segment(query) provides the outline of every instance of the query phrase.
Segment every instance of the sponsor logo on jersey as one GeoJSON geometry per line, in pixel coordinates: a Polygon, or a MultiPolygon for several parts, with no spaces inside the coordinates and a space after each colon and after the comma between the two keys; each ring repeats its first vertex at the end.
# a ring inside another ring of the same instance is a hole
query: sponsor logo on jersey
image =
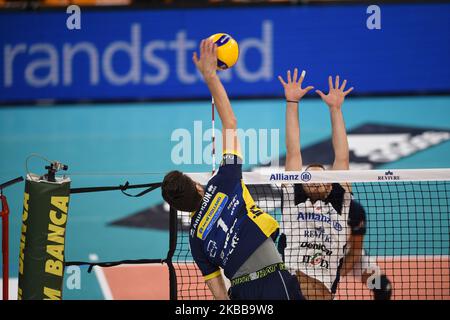
{"type": "Polygon", "coordinates": [[[232,234],[234,233],[234,229],[237,221],[239,219],[235,219],[230,229],[227,231],[226,236],[226,237],[223,248],[226,249],[228,247],[228,243],[232,234]]]}
{"type": "Polygon", "coordinates": [[[338,231],[342,231],[343,227],[342,226],[339,222],[331,220],[332,219],[328,216],[322,213],[311,213],[299,212],[297,218],[297,220],[310,221],[314,221],[323,222],[332,225],[334,229],[338,231]]]}
{"type": "Polygon", "coordinates": [[[210,240],[208,243],[207,248],[207,252],[208,252],[210,257],[213,258],[216,256],[218,247],[215,241],[210,240]]]}
{"type": "Polygon", "coordinates": [[[214,193],[206,192],[203,197],[202,202],[200,208],[200,212],[203,212],[208,206],[212,197],[212,194],[214,193]]]}
{"type": "Polygon", "coordinates": [[[208,205],[211,199],[212,195],[212,193],[208,192],[210,190],[215,191],[216,187],[212,185],[210,185],[207,189],[208,191],[204,194],[199,212],[195,218],[195,219],[192,224],[192,226],[190,232],[190,237],[194,237],[197,227],[202,217],[202,213],[208,205]]]}
{"type": "Polygon", "coordinates": [[[305,264],[311,265],[316,267],[317,266],[325,269],[329,269],[329,262],[323,258],[323,254],[321,253],[315,253],[312,255],[303,255],[303,260],[301,261],[305,264]]]}
{"type": "Polygon", "coordinates": [[[227,206],[227,210],[229,210],[230,214],[230,216],[234,216],[235,211],[238,206],[239,206],[240,202],[236,194],[230,202],[231,203],[227,206]]]}
{"type": "Polygon", "coordinates": [[[217,188],[218,187],[212,184],[210,184],[207,189],[207,193],[208,191],[211,195],[212,194],[216,191],[217,188]]]}
{"type": "Polygon", "coordinates": [[[192,225],[192,227],[190,231],[191,238],[192,237],[194,237],[195,231],[199,223],[202,216],[200,212],[196,217],[192,225]]]}
{"type": "Polygon", "coordinates": [[[231,255],[234,251],[239,241],[239,238],[237,234],[237,230],[235,230],[236,223],[239,219],[235,219],[232,226],[231,227],[227,233],[223,249],[225,250],[229,250],[225,253],[223,250],[221,253],[222,262],[224,266],[226,265],[231,255]],[[228,248],[228,244],[230,243],[230,238],[231,240],[230,248],[228,248]]]}
{"type": "Polygon", "coordinates": [[[223,261],[223,266],[225,266],[229,260],[229,259],[237,246],[238,242],[239,242],[239,238],[237,235],[237,233],[235,233],[232,238],[231,241],[230,249],[228,251],[224,256],[223,261]]]}
{"type": "Polygon", "coordinates": [[[332,255],[333,251],[329,250],[324,244],[313,243],[307,242],[302,242],[301,245],[302,248],[306,248],[310,249],[319,250],[323,251],[325,254],[329,256],[332,255]]]}
{"type": "Polygon", "coordinates": [[[317,239],[323,242],[327,242],[331,243],[331,237],[324,232],[323,228],[317,228],[313,230],[304,230],[304,236],[308,238],[312,238],[317,239]]]}
{"type": "Polygon", "coordinates": [[[228,196],[221,192],[218,192],[215,196],[210,205],[207,211],[200,222],[197,232],[197,237],[202,240],[206,240],[205,239],[209,233],[219,217],[228,200],[228,196]]]}
{"type": "Polygon", "coordinates": [[[231,246],[233,251],[235,249],[239,241],[239,236],[238,238],[237,234],[234,234],[233,238],[232,239],[231,246]]]}

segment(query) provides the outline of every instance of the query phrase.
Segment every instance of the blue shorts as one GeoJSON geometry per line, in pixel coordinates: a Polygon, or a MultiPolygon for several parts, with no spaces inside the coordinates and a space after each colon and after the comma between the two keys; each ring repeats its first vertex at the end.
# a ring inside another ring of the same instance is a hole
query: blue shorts
{"type": "Polygon", "coordinates": [[[229,295],[231,300],[304,300],[297,278],[289,273],[287,270],[276,270],[276,271],[262,278],[256,280],[250,281],[233,286],[229,290],[229,295]]]}

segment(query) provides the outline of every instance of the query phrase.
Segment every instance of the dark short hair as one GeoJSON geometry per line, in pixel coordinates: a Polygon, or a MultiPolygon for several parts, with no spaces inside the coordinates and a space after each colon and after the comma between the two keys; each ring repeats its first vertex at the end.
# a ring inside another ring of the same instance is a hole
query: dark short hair
{"type": "Polygon", "coordinates": [[[326,170],[324,166],[325,165],[323,165],[319,163],[311,163],[313,164],[309,164],[305,169],[306,172],[309,169],[313,167],[318,167],[324,169],[322,170],[326,170]]]}
{"type": "Polygon", "coordinates": [[[202,198],[197,189],[196,184],[191,178],[179,171],[175,171],[168,172],[165,176],[161,188],[162,192],[162,196],[167,203],[172,207],[178,210],[183,211],[190,212],[198,210],[200,206],[202,198]]]}

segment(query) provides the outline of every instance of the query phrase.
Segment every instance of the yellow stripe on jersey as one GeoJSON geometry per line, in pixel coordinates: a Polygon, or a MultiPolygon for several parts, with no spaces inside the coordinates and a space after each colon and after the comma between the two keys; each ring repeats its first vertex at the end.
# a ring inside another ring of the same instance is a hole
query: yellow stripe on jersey
{"type": "Polygon", "coordinates": [[[246,205],[247,213],[248,217],[258,226],[267,237],[269,237],[279,228],[279,224],[272,216],[258,208],[255,203],[246,186],[241,179],[241,181],[243,192],[243,198],[246,205]]]}
{"type": "Polygon", "coordinates": [[[221,272],[220,269],[212,273],[205,276],[204,275],[204,279],[205,281],[221,276],[221,272]]]}

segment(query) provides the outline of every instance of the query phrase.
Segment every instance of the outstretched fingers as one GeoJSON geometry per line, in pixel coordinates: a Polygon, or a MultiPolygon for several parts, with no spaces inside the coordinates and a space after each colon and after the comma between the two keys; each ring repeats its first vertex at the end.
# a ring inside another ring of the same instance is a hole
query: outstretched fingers
{"type": "Polygon", "coordinates": [[[326,95],[320,90],[316,90],[315,92],[323,99],[324,99],[326,95]]]}
{"type": "Polygon", "coordinates": [[[349,88],[346,92],[345,90],[344,92],[345,97],[347,95],[352,91],[353,91],[354,87],[349,88]]]}
{"type": "Polygon", "coordinates": [[[278,78],[282,85],[284,86],[288,85],[287,84],[281,76],[279,74],[278,78]]]}
{"type": "Polygon", "coordinates": [[[302,90],[305,90],[305,93],[309,92],[310,90],[314,89],[314,86],[309,86],[304,89],[302,90]]]}
{"type": "Polygon", "coordinates": [[[297,82],[298,73],[298,69],[296,68],[295,67],[294,72],[292,82],[297,82]]]}
{"type": "Polygon", "coordinates": [[[194,52],[192,58],[193,61],[196,66],[200,65],[199,64],[199,60],[198,57],[197,52],[194,52]]]}
{"type": "Polygon", "coordinates": [[[304,70],[303,69],[298,82],[301,87],[301,83],[302,84],[306,74],[306,71],[304,70]]]}
{"type": "Polygon", "coordinates": [[[201,42],[200,47],[200,59],[203,56],[206,50],[206,41],[204,38],[201,42]]]}
{"type": "Polygon", "coordinates": [[[289,69],[287,72],[287,82],[288,84],[292,82],[291,77],[291,72],[289,69]]]}
{"type": "Polygon", "coordinates": [[[206,50],[208,54],[211,54],[213,50],[213,41],[209,39],[205,42],[207,42],[206,46],[206,50]]]}
{"type": "Polygon", "coordinates": [[[329,87],[330,92],[333,88],[332,77],[331,75],[328,77],[329,87]]]}
{"type": "Polygon", "coordinates": [[[216,45],[213,40],[209,40],[209,44],[210,48],[209,52],[212,54],[214,54],[214,53],[216,49],[216,45]]]}
{"type": "Polygon", "coordinates": [[[345,91],[344,90],[347,84],[347,80],[345,78],[341,85],[339,84],[340,80],[339,75],[337,75],[334,82],[334,88],[333,85],[333,80],[331,75],[328,79],[329,81],[330,92],[332,89],[336,89],[341,91],[346,95],[351,92],[354,88],[355,87],[352,87],[349,89],[345,91]]]}

